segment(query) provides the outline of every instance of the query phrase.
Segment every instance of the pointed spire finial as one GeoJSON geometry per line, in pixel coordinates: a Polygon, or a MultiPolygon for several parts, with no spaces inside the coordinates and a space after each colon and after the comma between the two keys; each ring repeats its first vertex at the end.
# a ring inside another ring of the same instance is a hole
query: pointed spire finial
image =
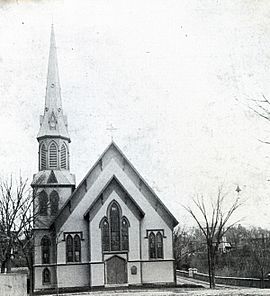
{"type": "Polygon", "coordinates": [[[41,125],[39,133],[38,138],[52,135],[59,136],[66,138],[70,141],[67,128],[67,123],[66,118],[63,114],[62,107],[61,92],[59,75],[57,57],[57,53],[53,22],[51,25],[50,46],[48,67],[47,82],[45,104],[44,116],[41,117],[41,125]]]}
{"type": "Polygon", "coordinates": [[[48,68],[47,81],[46,98],[45,103],[45,107],[49,108],[51,107],[55,109],[62,108],[61,96],[60,83],[58,68],[57,55],[56,44],[53,24],[52,23],[51,28],[50,44],[49,59],[48,68]]]}

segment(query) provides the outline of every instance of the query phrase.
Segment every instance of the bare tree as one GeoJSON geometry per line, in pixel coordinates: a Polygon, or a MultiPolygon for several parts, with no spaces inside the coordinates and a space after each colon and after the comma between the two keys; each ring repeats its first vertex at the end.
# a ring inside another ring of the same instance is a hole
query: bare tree
{"type": "Polygon", "coordinates": [[[12,176],[9,181],[0,181],[0,232],[1,246],[0,250],[1,272],[5,271],[10,272],[11,268],[11,259],[14,248],[17,245],[19,237],[23,236],[24,228],[27,224],[31,224],[33,221],[33,217],[31,213],[32,207],[32,196],[30,190],[27,189],[27,181],[23,181],[21,177],[17,185],[13,184],[12,176]]]}
{"type": "Polygon", "coordinates": [[[269,270],[270,266],[270,239],[269,232],[267,231],[259,230],[255,228],[254,228],[249,231],[248,241],[248,245],[250,250],[251,256],[252,262],[253,260],[253,265],[259,273],[259,274],[261,281],[261,288],[264,288],[264,280],[266,275],[269,270]]]}
{"type": "Polygon", "coordinates": [[[186,226],[178,226],[174,231],[173,236],[174,256],[175,260],[176,268],[180,268],[184,266],[185,265],[189,265],[189,261],[190,257],[194,252],[195,251],[194,240],[194,229],[185,227],[186,226]]]}
{"type": "Polygon", "coordinates": [[[234,225],[240,221],[240,220],[234,222],[230,224],[231,217],[240,206],[241,205],[239,193],[230,204],[226,198],[227,194],[223,194],[222,187],[219,187],[217,195],[215,199],[211,201],[211,206],[207,207],[206,203],[202,195],[195,198],[193,198],[194,208],[188,207],[184,207],[191,215],[194,219],[198,225],[205,239],[207,247],[208,264],[208,268],[209,280],[210,288],[215,288],[215,266],[218,249],[223,237],[228,230],[234,225]]]}
{"type": "Polygon", "coordinates": [[[14,182],[12,175],[8,180],[0,180],[0,253],[1,273],[6,272],[11,272],[11,262],[14,255],[14,250],[19,250],[23,255],[26,261],[29,272],[30,284],[30,291],[32,291],[33,281],[33,252],[34,248],[33,243],[33,223],[38,214],[38,211],[34,210],[34,202],[35,195],[28,184],[28,179],[24,180],[20,176],[19,181],[14,182]]]}
{"type": "MultiPolygon", "coordinates": [[[[259,117],[270,123],[270,101],[263,93],[261,99],[247,99],[247,101],[245,102],[243,102],[236,98],[236,102],[237,101],[242,104],[253,112],[259,117]]],[[[261,142],[266,144],[270,144],[270,140],[266,141],[261,139],[257,139],[261,142]]]]}
{"type": "Polygon", "coordinates": [[[33,277],[34,279],[33,272],[33,265],[34,261],[33,260],[34,248],[33,229],[33,223],[24,223],[23,226],[23,234],[17,238],[19,248],[21,251],[26,261],[28,270],[29,270],[30,290],[30,294],[32,294],[33,288],[33,277]]]}

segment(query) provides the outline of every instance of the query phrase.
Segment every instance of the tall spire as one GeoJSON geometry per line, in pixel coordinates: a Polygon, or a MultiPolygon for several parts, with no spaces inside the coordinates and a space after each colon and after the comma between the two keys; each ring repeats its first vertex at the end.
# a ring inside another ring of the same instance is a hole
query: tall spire
{"type": "Polygon", "coordinates": [[[51,29],[50,46],[49,57],[48,70],[47,81],[46,94],[45,105],[45,109],[47,106],[48,110],[50,107],[58,109],[58,108],[62,108],[61,95],[60,84],[58,68],[57,58],[57,54],[55,38],[54,29],[52,24],[51,29]]]}
{"type": "Polygon", "coordinates": [[[49,136],[58,136],[70,140],[67,127],[67,120],[63,113],[62,109],[61,92],[59,74],[58,70],[57,55],[55,37],[53,25],[51,27],[50,46],[48,67],[47,82],[44,115],[40,119],[40,129],[37,137],[38,139],[43,138],[49,136]]]}

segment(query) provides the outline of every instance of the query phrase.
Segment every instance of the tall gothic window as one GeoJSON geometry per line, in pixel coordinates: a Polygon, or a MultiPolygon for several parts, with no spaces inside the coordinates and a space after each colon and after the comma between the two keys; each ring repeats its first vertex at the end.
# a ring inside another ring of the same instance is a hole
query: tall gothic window
{"type": "Polygon", "coordinates": [[[156,235],[156,252],[157,258],[163,258],[163,238],[161,233],[159,231],[156,235]]]}
{"type": "Polygon", "coordinates": [[[114,251],[119,251],[120,249],[120,216],[118,204],[114,203],[111,205],[110,212],[110,218],[111,236],[111,250],[114,251]]]}
{"type": "Polygon", "coordinates": [[[163,257],[163,234],[159,231],[151,231],[148,237],[149,245],[149,258],[152,259],[162,259],[163,257]]]}
{"type": "Polygon", "coordinates": [[[58,159],[57,155],[58,157],[57,145],[53,142],[52,142],[49,148],[49,165],[51,169],[56,169],[57,167],[57,162],[58,164],[57,157],[58,159]]]}
{"type": "Polygon", "coordinates": [[[47,157],[46,148],[44,144],[42,144],[40,150],[40,170],[46,170],[47,157]]]}
{"type": "Polygon", "coordinates": [[[67,148],[65,144],[62,144],[61,149],[61,169],[68,169],[68,161],[67,148]]]}
{"type": "Polygon", "coordinates": [[[48,197],[46,192],[45,191],[41,191],[43,192],[39,193],[39,214],[42,216],[47,216],[48,214],[48,197]]]}
{"type": "Polygon", "coordinates": [[[81,240],[78,234],[77,233],[74,237],[74,261],[76,262],[80,262],[81,260],[81,240]]]}
{"type": "Polygon", "coordinates": [[[114,201],[108,208],[107,214],[109,218],[105,217],[104,216],[100,223],[102,242],[102,250],[107,252],[110,251],[128,251],[129,247],[129,223],[127,217],[121,217],[121,210],[119,205],[114,201]]]}
{"type": "Polygon", "coordinates": [[[45,268],[43,271],[42,276],[42,280],[43,284],[50,284],[51,282],[51,276],[50,272],[48,268],[45,268]]]}
{"type": "Polygon", "coordinates": [[[66,258],[67,262],[73,262],[73,254],[74,250],[73,245],[73,239],[71,235],[69,234],[66,239],[66,258]]]}
{"type": "Polygon", "coordinates": [[[50,201],[51,211],[51,215],[54,216],[58,213],[59,201],[59,197],[58,193],[54,190],[53,190],[50,195],[50,201]]]}
{"type": "Polygon", "coordinates": [[[41,241],[41,248],[42,260],[42,264],[49,264],[50,262],[50,244],[51,246],[50,239],[49,240],[48,236],[44,236],[41,241]]]}
{"type": "Polygon", "coordinates": [[[156,249],[155,244],[156,246],[155,239],[155,235],[152,231],[149,236],[149,255],[150,259],[155,259],[156,257],[156,249]]]}
{"type": "Polygon", "coordinates": [[[77,234],[68,234],[66,238],[66,261],[69,262],[81,262],[81,237],[77,234]]]}
{"type": "Polygon", "coordinates": [[[109,224],[107,218],[105,218],[102,222],[101,228],[102,230],[102,247],[103,251],[108,251],[110,250],[110,246],[109,229],[109,224]]]}
{"type": "Polygon", "coordinates": [[[127,250],[129,249],[129,245],[128,228],[128,222],[126,218],[122,218],[121,227],[121,236],[122,250],[127,250]]]}

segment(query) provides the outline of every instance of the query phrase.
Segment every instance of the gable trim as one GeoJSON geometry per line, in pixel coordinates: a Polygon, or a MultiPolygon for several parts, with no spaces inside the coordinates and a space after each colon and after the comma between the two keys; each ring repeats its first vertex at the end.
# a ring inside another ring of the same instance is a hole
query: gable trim
{"type": "MultiPolygon", "coordinates": [[[[145,214],[143,210],[141,208],[136,202],[133,198],[124,187],[117,177],[114,174],[102,189],[98,195],[91,204],[87,210],[84,214],[84,218],[88,218],[87,217],[96,204],[97,204],[98,200],[103,198],[103,194],[105,190],[109,187],[110,184],[115,181],[120,188],[126,195],[126,196],[131,202],[135,207],[139,213],[139,217],[142,218],[143,218],[145,214]]],[[[114,201],[111,201],[111,202],[108,208],[109,208],[111,204],[114,201]]],[[[117,204],[118,204],[118,202],[114,200],[117,204]]],[[[102,203],[103,205],[103,200],[102,203]]]]}
{"type": "MultiPolygon", "coordinates": [[[[159,206],[168,215],[172,222],[172,226],[175,227],[178,223],[177,219],[176,219],[164,204],[159,198],[153,190],[148,184],[141,176],[131,163],[117,145],[112,141],[98,159],[91,168],[86,175],[82,180],[78,186],[71,195],[66,201],[56,217],[55,218],[51,223],[50,226],[52,226],[56,221],[71,201],[76,194],[85,183],[86,185],[87,179],[95,168],[99,165],[102,160],[104,156],[111,147],[114,147],[121,156],[123,159],[125,166],[129,165],[131,168],[140,179],[141,181],[150,192],[156,200],[156,207],[159,206]]],[[[86,192],[87,190],[89,188],[86,188],[86,192]]]]}

